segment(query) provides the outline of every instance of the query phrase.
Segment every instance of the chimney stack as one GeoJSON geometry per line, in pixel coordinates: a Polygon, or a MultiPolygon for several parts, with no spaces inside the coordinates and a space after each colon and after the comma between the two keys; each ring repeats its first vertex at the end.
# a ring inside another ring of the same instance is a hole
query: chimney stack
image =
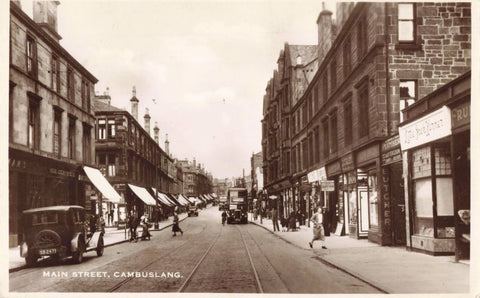
{"type": "Polygon", "coordinates": [[[153,129],[154,133],[154,139],[157,144],[159,143],[159,133],[158,122],[155,122],[155,125],[153,129]]]}
{"type": "Polygon", "coordinates": [[[33,1],[33,18],[34,22],[38,24],[45,32],[55,40],[58,42],[63,38],[58,34],[57,13],[57,7],[61,3],[58,1],[33,1]]]}
{"type": "Polygon", "coordinates": [[[196,161],[194,156],[193,161],[193,167],[196,168],[196,161]]]}
{"type": "Polygon", "coordinates": [[[148,134],[149,135],[151,135],[150,128],[150,121],[151,117],[150,117],[148,108],[145,109],[144,122],[144,128],[148,134]]]}
{"type": "Polygon", "coordinates": [[[109,87],[107,87],[106,90],[103,95],[95,95],[95,99],[100,102],[106,105],[110,106],[111,104],[111,98],[109,94],[109,87]]]}
{"type": "Polygon", "coordinates": [[[318,33],[318,63],[320,64],[323,60],[330,48],[331,48],[334,37],[334,26],[332,22],[332,12],[324,8],[325,6],[323,2],[322,6],[322,10],[319,15],[317,19],[318,33]]]}
{"type": "Polygon", "coordinates": [[[138,104],[139,100],[136,97],[136,90],[135,86],[133,86],[131,102],[131,112],[133,117],[138,121],[138,104]]]}
{"type": "Polygon", "coordinates": [[[166,134],[165,147],[165,151],[168,156],[170,156],[169,147],[168,134],[166,134]]]}

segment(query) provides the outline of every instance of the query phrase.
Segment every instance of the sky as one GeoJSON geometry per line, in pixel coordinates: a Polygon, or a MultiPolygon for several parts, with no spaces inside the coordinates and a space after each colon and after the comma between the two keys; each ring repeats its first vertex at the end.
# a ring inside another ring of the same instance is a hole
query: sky
{"type": "MultiPolygon", "coordinates": [[[[239,1],[216,0],[164,1],[119,1],[63,0],[58,8],[58,32],[63,38],[60,43],[67,51],[99,80],[95,87],[96,92],[103,94],[108,86],[113,106],[131,111],[129,100],[132,96],[132,87],[136,86],[136,95],[139,100],[139,122],[143,125],[143,116],[147,107],[151,118],[151,128],[157,122],[160,129],[160,142],[163,149],[166,133],[170,144],[170,151],[174,158],[194,160],[199,163],[216,178],[239,177],[244,169],[247,176],[250,172],[250,158],[252,154],[261,151],[261,124],[264,94],[267,83],[277,66],[276,62],[285,42],[292,44],[317,44],[317,29],[316,20],[322,8],[322,1],[243,0],[239,1]]],[[[22,7],[27,13],[31,6],[31,1],[22,1],[22,7]]],[[[334,10],[335,2],[326,2],[326,9],[334,10]]]]}

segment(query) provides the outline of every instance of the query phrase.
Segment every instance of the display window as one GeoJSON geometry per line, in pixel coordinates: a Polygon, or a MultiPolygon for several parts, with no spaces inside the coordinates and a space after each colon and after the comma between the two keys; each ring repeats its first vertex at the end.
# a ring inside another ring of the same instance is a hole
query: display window
{"type": "Polygon", "coordinates": [[[413,204],[414,210],[413,217],[414,229],[414,234],[424,236],[438,238],[453,238],[455,234],[453,219],[454,212],[453,201],[453,189],[451,173],[451,160],[449,143],[437,143],[413,151],[411,155],[411,171],[413,195],[413,204]]]}

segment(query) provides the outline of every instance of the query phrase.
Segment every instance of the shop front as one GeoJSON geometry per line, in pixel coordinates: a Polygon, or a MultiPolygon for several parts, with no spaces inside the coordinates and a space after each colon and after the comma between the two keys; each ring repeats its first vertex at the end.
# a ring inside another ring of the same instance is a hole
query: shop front
{"type": "Polygon", "coordinates": [[[27,209],[50,206],[63,205],[80,205],[88,208],[87,199],[86,183],[78,180],[80,165],[63,162],[43,156],[36,155],[20,150],[9,148],[9,246],[13,247],[21,243],[22,227],[20,223],[22,211],[27,209]]]}
{"type": "Polygon", "coordinates": [[[414,250],[433,255],[442,255],[455,254],[457,260],[469,258],[470,242],[470,223],[469,219],[470,207],[470,72],[446,85],[404,110],[405,121],[400,124],[399,133],[403,159],[403,167],[409,173],[405,177],[405,182],[408,208],[407,249],[414,250]]]}

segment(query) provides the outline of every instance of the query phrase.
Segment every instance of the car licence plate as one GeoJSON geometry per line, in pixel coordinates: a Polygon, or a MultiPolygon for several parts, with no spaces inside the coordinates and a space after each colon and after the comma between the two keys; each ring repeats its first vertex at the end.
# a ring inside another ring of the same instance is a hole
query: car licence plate
{"type": "Polygon", "coordinates": [[[46,255],[55,254],[57,253],[57,249],[55,248],[52,248],[48,249],[39,249],[39,255],[46,255]]]}

